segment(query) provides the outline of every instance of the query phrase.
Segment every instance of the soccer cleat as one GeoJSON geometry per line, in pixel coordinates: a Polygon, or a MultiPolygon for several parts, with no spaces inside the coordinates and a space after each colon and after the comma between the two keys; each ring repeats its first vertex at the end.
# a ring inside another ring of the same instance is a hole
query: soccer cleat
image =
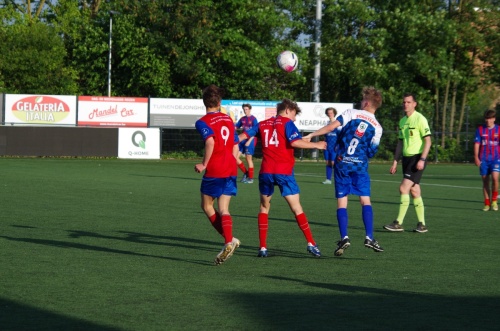
{"type": "Polygon", "coordinates": [[[318,247],[317,246],[309,245],[307,247],[307,251],[311,254],[316,257],[321,257],[321,253],[318,247]]]}
{"type": "Polygon", "coordinates": [[[254,180],[253,182],[253,179],[248,178],[244,183],[249,184],[253,184],[254,180]]]}
{"type": "Polygon", "coordinates": [[[490,210],[490,206],[489,205],[485,205],[483,209],[483,211],[489,211],[490,210]]]}
{"type": "Polygon", "coordinates": [[[326,179],[326,180],[321,183],[323,184],[332,184],[332,181],[328,179],[326,179]]]}
{"type": "Polygon", "coordinates": [[[337,247],[334,252],[335,257],[336,256],[340,256],[343,255],[344,251],[350,246],[350,239],[346,237],[346,238],[343,239],[337,242],[337,247]]]}
{"type": "Polygon", "coordinates": [[[369,239],[365,239],[364,243],[365,247],[373,249],[376,252],[383,252],[384,250],[379,244],[376,240],[372,239],[374,240],[369,239]]]}
{"type": "Polygon", "coordinates": [[[402,226],[401,226],[397,220],[396,219],[393,223],[386,225],[383,226],[383,228],[389,231],[394,232],[403,232],[404,230],[402,226]]]}
{"type": "Polygon", "coordinates": [[[426,226],[421,222],[418,222],[417,225],[417,227],[412,231],[422,233],[428,232],[428,230],[426,226]]]}
{"type": "Polygon", "coordinates": [[[235,250],[239,247],[241,243],[240,242],[237,238],[233,237],[232,241],[229,243],[225,244],[223,248],[220,253],[216,256],[214,262],[217,266],[223,263],[232,256],[235,250]]]}
{"type": "Polygon", "coordinates": [[[494,200],[491,204],[491,209],[494,211],[498,211],[498,203],[495,201],[494,200]]]}
{"type": "Polygon", "coordinates": [[[245,183],[243,182],[246,182],[247,178],[248,178],[246,173],[245,173],[242,178],[241,181],[241,182],[245,183]]]}
{"type": "Polygon", "coordinates": [[[257,257],[268,257],[268,252],[266,248],[264,247],[262,247],[259,251],[257,257]]]}

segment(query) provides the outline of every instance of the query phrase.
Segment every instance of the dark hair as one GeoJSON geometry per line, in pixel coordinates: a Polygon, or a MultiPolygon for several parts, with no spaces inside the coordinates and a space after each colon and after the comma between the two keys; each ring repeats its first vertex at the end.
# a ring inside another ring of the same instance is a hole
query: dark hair
{"type": "Polygon", "coordinates": [[[242,104],[242,108],[249,107],[247,108],[252,109],[252,106],[250,104],[246,103],[244,104],[242,104]]]}
{"type": "Polygon", "coordinates": [[[484,114],[484,119],[495,118],[496,118],[496,114],[494,110],[486,110],[484,114]]]}
{"type": "Polygon", "coordinates": [[[410,93],[405,93],[403,96],[403,98],[410,97],[412,97],[414,102],[416,102],[418,105],[417,99],[415,95],[416,94],[410,93]]]}
{"type": "Polygon", "coordinates": [[[297,115],[301,113],[301,110],[297,104],[297,103],[289,99],[283,99],[282,102],[278,103],[277,106],[277,115],[281,114],[283,112],[287,109],[291,110],[295,110],[297,115]]]}
{"type": "Polygon", "coordinates": [[[325,115],[328,115],[328,111],[331,110],[333,110],[334,117],[335,116],[337,115],[337,111],[336,109],[332,107],[329,107],[325,109],[325,115]]]}
{"type": "Polygon", "coordinates": [[[379,92],[376,88],[369,86],[371,87],[364,87],[362,91],[363,98],[364,100],[368,100],[374,108],[379,108],[382,104],[382,95],[380,91],[379,92]]]}
{"type": "Polygon", "coordinates": [[[219,106],[222,99],[224,95],[224,89],[220,88],[217,86],[213,84],[212,84],[203,89],[203,102],[206,108],[213,108],[219,106]]]}

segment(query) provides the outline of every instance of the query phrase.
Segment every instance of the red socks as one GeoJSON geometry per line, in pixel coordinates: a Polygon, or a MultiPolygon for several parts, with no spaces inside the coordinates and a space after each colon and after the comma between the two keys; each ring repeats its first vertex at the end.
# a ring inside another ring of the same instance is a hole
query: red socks
{"type": "Polygon", "coordinates": [[[253,179],[254,175],[254,168],[249,168],[248,171],[248,177],[249,179],[253,179]]]}
{"type": "Polygon", "coordinates": [[[222,226],[220,215],[216,212],[216,213],[209,217],[208,218],[212,225],[219,233],[219,234],[223,235],[223,231],[222,226]]]}
{"type": "Polygon", "coordinates": [[[245,174],[247,173],[247,170],[244,163],[243,162],[238,165],[238,166],[241,171],[245,174]]]}
{"type": "Polygon", "coordinates": [[[232,241],[233,237],[232,232],[232,219],[231,215],[225,214],[221,216],[221,220],[223,235],[225,240],[225,244],[226,244],[232,241]]]}
{"type": "Polygon", "coordinates": [[[268,226],[268,214],[264,213],[259,213],[258,216],[258,227],[259,235],[260,247],[266,247],[267,236],[268,226]]]}
{"type": "Polygon", "coordinates": [[[313,238],[312,233],[310,229],[308,221],[306,216],[304,212],[301,214],[295,216],[297,223],[302,231],[308,243],[310,243],[315,246],[316,244],[313,238]]]}

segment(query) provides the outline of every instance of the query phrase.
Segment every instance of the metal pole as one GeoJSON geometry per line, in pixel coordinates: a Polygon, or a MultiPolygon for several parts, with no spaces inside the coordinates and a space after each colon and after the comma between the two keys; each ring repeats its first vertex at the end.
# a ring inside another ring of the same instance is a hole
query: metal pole
{"type": "MultiPolygon", "coordinates": [[[[315,34],[315,61],[314,76],[313,83],[314,81],[313,92],[313,102],[320,102],[320,77],[321,69],[320,67],[321,63],[320,59],[321,39],[321,29],[322,7],[322,0],[316,0],[316,11],[315,34]]],[[[312,152],[312,158],[318,160],[318,150],[314,149],[312,152]]],[[[320,139],[317,137],[312,141],[317,141],[320,139]]]]}
{"type": "Polygon", "coordinates": [[[112,96],[111,95],[111,76],[112,56],[112,21],[113,13],[111,10],[109,13],[109,46],[108,65],[108,97],[112,96]]]}
{"type": "Polygon", "coordinates": [[[322,8],[322,0],[316,0],[316,11],[315,34],[315,62],[314,77],[313,98],[313,102],[320,102],[320,66],[321,62],[320,59],[321,37],[321,30],[322,8]]]}

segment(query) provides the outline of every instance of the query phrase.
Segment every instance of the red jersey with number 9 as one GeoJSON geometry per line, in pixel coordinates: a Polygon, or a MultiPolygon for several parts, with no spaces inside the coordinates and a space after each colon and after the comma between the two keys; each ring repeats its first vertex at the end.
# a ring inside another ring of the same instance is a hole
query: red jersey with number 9
{"type": "Polygon", "coordinates": [[[232,176],[237,176],[237,169],[236,160],[233,154],[233,146],[239,141],[235,140],[235,128],[232,119],[227,115],[220,112],[213,112],[207,114],[195,122],[195,127],[205,141],[212,136],[214,140],[214,149],[205,171],[204,177],[215,178],[226,178],[232,176]]]}

